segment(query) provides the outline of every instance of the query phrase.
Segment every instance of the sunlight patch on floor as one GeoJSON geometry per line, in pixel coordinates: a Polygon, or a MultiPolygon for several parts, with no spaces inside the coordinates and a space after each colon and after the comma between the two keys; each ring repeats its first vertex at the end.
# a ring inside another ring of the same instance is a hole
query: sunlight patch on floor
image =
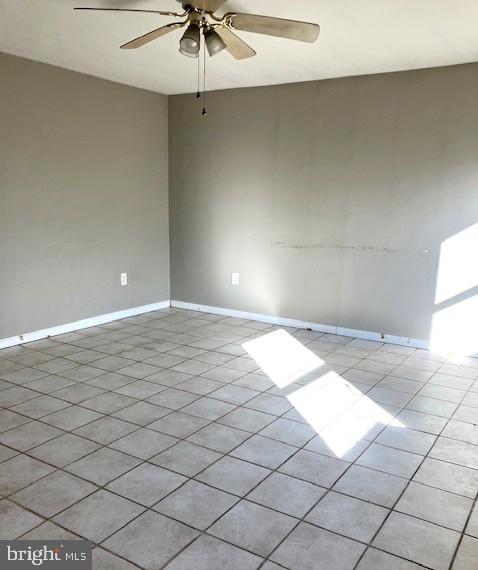
{"type": "Polygon", "coordinates": [[[280,388],[298,413],[316,432],[330,451],[338,458],[344,458],[364,438],[378,427],[389,425],[405,427],[383,408],[365,395],[351,383],[329,368],[325,362],[286,331],[280,329],[247,342],[242,345],[268,377],[280,388]],[[300,383],[305,380],[304,386],[300,383]],[[297,387],[291,385],[295,383],[297,387]]]}

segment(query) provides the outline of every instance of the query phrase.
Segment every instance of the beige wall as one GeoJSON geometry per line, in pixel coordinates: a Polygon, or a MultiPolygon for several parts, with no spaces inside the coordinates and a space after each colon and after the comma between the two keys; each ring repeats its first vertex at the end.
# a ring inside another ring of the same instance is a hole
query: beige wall
{"type": "MultiPolygon", "coordinates": [[[[468,296],[467,291],[434,304],[441,242],[478,222],[478,64],[438,69],[332,80],[304,84],[216,92],[208,95],[208,119],[203,119],[192,95],[170,97],[170,217],[172,298],[378,332],[428,339],[434,314],[468,296]],[[231,287],[231,271],[241,272],[241,287],[231,287]]],[[[476,256],[468,261],[476,265],[476,256]]]]}
{"type": "Polygon", "coordinates": [[[168,102],[166,97],[6,55],[0,55],[0,339],[104,313],[169,299],[168,186],[168,102]],[[120,288],[120,272],[128,272],[129,286],[120,288]]]}

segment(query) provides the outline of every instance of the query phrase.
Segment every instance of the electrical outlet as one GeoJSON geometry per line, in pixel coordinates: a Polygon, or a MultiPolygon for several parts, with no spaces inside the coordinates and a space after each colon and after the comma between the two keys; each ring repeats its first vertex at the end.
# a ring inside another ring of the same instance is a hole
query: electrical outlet
{"type": "Polygon", "coordinates": [[[239,286],[240,282],[240,274],[236,272],[233,272],[231,275],[231,281],[232,285],[237,286],[239,286]]]}
{"type": "Polygon", "coordinates": [[[128,284],[128,277],[127,273],[121,273],[120,282],[121,282],[121,286],[127,286],[128,284]]]}

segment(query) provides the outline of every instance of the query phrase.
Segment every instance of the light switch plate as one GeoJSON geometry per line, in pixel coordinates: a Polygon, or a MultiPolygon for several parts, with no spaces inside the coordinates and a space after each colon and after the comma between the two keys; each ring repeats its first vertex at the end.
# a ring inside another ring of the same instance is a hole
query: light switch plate
{"type": "Polygon", "coordinates": [[[240,284],[240,274],[236,272],[233,272],[231,275],[231,281],[232,285],[237,286],[240,284]]]}

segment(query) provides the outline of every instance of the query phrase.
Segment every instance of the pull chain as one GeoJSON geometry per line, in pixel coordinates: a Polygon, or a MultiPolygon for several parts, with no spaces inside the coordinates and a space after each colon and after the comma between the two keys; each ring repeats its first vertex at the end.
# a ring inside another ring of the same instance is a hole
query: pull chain
{"type": "Polygon", "coordinates": [[[207,116],[206,99],[206,49],[205,40],[204,38],[203,53],[203,105],[202,114],[204,117],[207,116]]]}
{"type": "Polygon", "coordinates": [[[198,55],[197,62],[197,88],[196,99],[200,99],[201,97],[200,78],[200,58],[198,55]]]}

